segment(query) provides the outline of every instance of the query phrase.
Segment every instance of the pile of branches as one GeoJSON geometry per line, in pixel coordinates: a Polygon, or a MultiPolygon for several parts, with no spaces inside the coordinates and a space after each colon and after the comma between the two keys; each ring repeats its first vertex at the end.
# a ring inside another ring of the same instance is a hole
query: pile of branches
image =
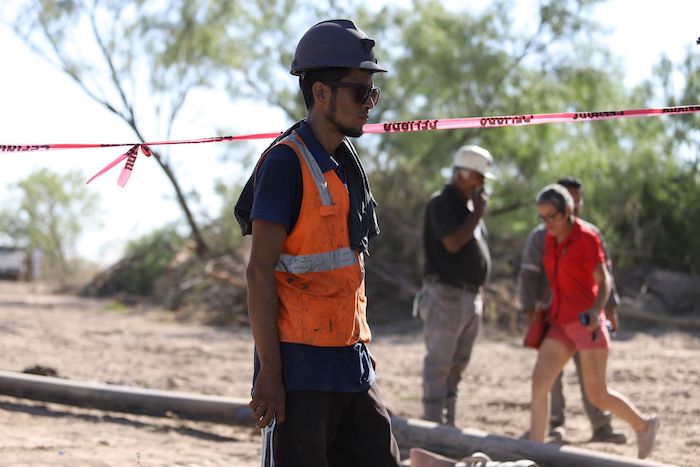
{"type": "Polygon", "coordinates": [[[240,258],[228,254],[204,258],[189,254],[186,258],[176,258],[163,276],[156,281],[152,297],[157,299],[160,305],[175,312],[178,318],[216,325],[248,325],[246,282],[245,281],[245,262],[240,258]]]}
{"type": "Polygon", "coordinates": [[[140,258],[129,256],[125,257],[97,276],[81,290],[81,295],[100,297],[109,297],[128,305],[135,305],[144,302],[173,311],[178,319],[193,321],[214,325],[248,324],[246,287],[245,280],[245,263],[242,258],[231,254],[222,254],[200,257],[195,254],[190,244],[175,255],[163,273],[152,282],[147,288],[139,287],[139,281],[133,277],[133,272],[140,258]]]}

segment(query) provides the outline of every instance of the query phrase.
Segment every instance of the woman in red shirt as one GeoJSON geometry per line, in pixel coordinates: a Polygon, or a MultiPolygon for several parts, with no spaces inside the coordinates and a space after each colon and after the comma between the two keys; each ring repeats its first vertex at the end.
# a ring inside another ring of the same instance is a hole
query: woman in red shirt
{"type": "Polygon", "coordinates": [[[531,422],[529,439],[543,443],[549,417],[549,394],[556,377],[576,351],[580,354],[582,375],[586,394],[591,402],[602,410],[608,410],[631,425],[637,435],[639,458],[647,457],[652,451],[660,420],[655,416],[646,417],[623,395],[608,387],[606,383],[606,368],[610,338],[605,322],[604,306],[608,298],[610,280],[605,261],[605,255],[598,235],[573,215],[573,200],[567,189],[560,185],[548,185],[538,194],[537,203],[540,218],[547,230],[543,262],[552,292],[552,300],[549,312],[549,329],[539,349],[532,377],[531,422]]]}

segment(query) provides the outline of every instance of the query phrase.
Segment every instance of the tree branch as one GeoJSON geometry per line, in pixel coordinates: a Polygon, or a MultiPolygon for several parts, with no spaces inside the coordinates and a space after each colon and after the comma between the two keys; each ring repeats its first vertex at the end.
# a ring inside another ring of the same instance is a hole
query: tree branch
{"type": "Polygon", "coordinates": [[[122,116],[133,128],[137,126],[135,121],[135,117],[133,107],[126,97],[122,84],[115,67],[111,55],[107,49],[97,28],[94,9],[88,13],[93,34],[102,54],[103,58],[109,67],[111,79],[112,82],[119,94],[124,107],[128,113],[128,116],[122,116]]]}
{"type": "Polygon", "coordinates": [[[166,129],[166,134],[169,139],[171,136],[172,129],[175,120],[185,101],[193,85],[189,84],[182,88],[173,102],[173,106],[169,115],[168,121],[166,129]]]}
{"type": "Polygon", "coordinates": [[[254,98],[262,96],[264,100],[270,104],[279,108],[288,116],[290,120],[298,120],[299,116],[295,111],[295,109],[291,108],[280,99],[276,97],[281,94],[277,92],[272,92],[269,90],[261,88],[258,83],[261,80],[252,78],[248,69],[244,69],[243,74],[244,82],[253,89],[254,93],[249,93],[244,97],[254,98]]]}

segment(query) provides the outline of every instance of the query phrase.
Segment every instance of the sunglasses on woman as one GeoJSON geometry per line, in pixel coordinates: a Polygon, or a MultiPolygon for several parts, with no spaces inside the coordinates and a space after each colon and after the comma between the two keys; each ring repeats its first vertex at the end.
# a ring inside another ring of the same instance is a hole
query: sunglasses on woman
{"type": "Polygon", "coordinates": [[[374,105],[378,103],[381,90],[377,87],[370,87],[364,84],[359,83],[336,81],[323,81],[331,87],[338,88],[342,87],[347,88],[352,88],[354,91],[354,98],[356,102],[362,104],[366,102],[369,97],[374,105]]]}
{"type": "Polygon", "coordinates": [[[550,223],[562,212],[556,211],[555,212],[547,214],[541,215],[541,214],[537,216],[538,219],[544,223],[550,223]]]}

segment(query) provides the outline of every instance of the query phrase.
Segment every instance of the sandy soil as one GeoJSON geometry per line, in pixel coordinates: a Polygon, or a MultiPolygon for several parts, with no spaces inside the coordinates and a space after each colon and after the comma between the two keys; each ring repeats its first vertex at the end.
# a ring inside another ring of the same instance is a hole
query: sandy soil
{"type": "MultiPolygon", "coordinates": [[[[252,364],[252,341],[249,331],[174,322],[170,313],[152,309],[124,308],[112,302],[45,293],[29,284],[0,283],[0,370],[19,371],[37,365],[54,368],[60,377],[242,398],[248,397],[252,364]]],[[[256,430],[215,424],[98,411],[0,396],[0,466],[259,466],[259,435],[256,430]]],[[[652,460],[694,467],[700,458],[700,365],[696,362],[700,347],[700,335],[667,328],[623,331],[614,342],[608,372],[610,385],[627,395],[645,412],[655,412],[662,415],[659,443],[652,460]]],[[[528,427],[529,376],[536,353],[521,347],[519,339],[488,328],[481,335],[460,390],[458,425],[508,436],[520,436],[528,427]]],[[[375,342],[370,346],[377,359],[379,382],[385,401],[393,412],[404,417],[420,416],[420,372],[424,353],[419,323],[413,321],[390,326],[375,326],[375,342]]],[[[591,430],[581,407],[579,389],[572,365],[566,368],[567,442],[585,448],[634,457],[637,448],[633,442],[623,446],[587,443],[591,430]]],[[[633,439],[632,430],[618,419],[614,423],[633,439]]]]}

